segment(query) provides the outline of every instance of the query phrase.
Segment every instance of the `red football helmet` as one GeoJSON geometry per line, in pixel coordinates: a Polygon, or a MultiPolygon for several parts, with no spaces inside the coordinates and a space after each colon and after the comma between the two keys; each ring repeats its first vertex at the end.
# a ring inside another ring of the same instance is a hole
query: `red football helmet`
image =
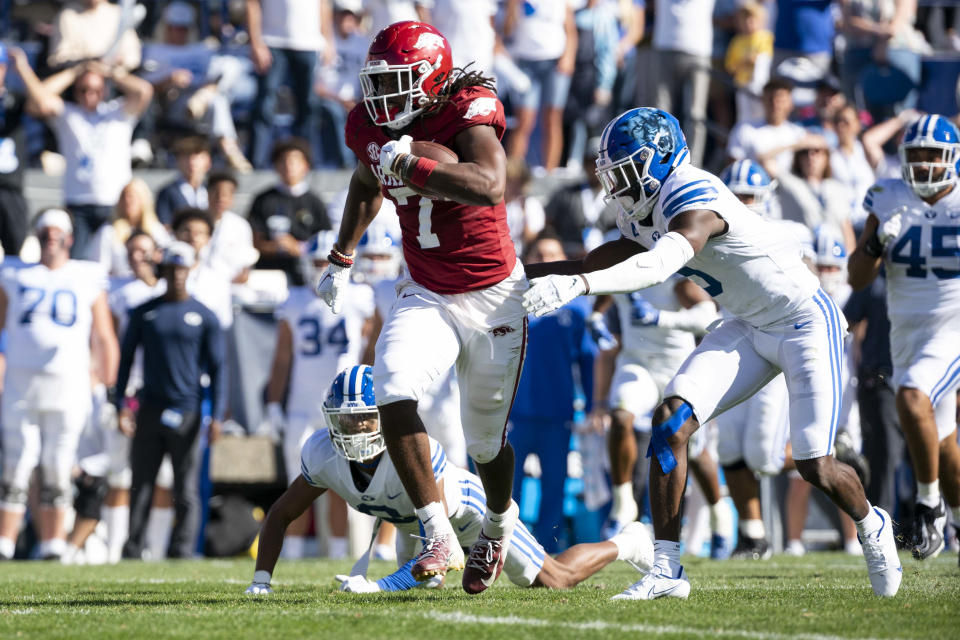
{"type": "Polygon", "coordinates": [[[365,106],[371,119],[376,125],[399,129],[406,127],[445,86],[452,67],[452,50],[446,38],[430,24],[413,21],[405,21],[389,25],[378,33],[370,46],[366,63],[360,74],[365,106]]]}

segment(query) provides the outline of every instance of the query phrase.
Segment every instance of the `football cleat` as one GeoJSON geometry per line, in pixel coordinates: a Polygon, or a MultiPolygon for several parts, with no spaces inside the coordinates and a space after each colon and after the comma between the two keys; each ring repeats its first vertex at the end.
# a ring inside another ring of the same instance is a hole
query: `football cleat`
{"type": "Polygon", "coordinates": [[[609,539],[616,544],[619,549],[628,549],[623,559],[639,570],[646,572],[653,568],[654,556],[654,547],[652,537],[647,526],[637,520],[629,523],[618,533],[609,539]]]}
{"type": "Polygon", "coordinates": [[[422,550],[411,569],[412,575],[419,583],[435,576],[444,576],[448,570],[462,570],[464,565],[464,555],[455,536],[450,533],[427,539],[422,550]]]}
{"type": "Polygon", "coordinates": [[[721,560],[728,559],[731,555],[732,551],[729,537],[714,533],[711,537],[710,546],[710,558],[716,560],[721,560]]]}
{"type": "Polygon", "coordinates": [[[612,600],[651,600],[663,597],[672,597],[686,599],[689,595],[691,587],[685,571],[681,565],[674,577],[666,569],[656,566],[653,571],[645,576],[639,581],[627,588],[624,592],[613,597],[612,600]]]}
{"type": "Polygon", "coordinates": [[[470,594],[478,594],[490,587],[500,575],[506,558],[506,550],[502,538],[488,538],[483,531],[471,548],[464,572],[462,582],[463,590],[470,594]]]}
{"type": "Polygon", "coordinates": [[[768,541],[764,538],[753,538],[746,536],[741,533],[737,544],[731,555],[731,558],[738,559],[767,560],[772,556],[772,549],[768,541]]]}
{"type": "Polygon", "coordinates": [[[918,502],[915,507],[913,536],[911,544],[913,556],[918,560],[923,560],[936,557],[945,546],[945,542],[943,534],[946,524],[947,513],[942,497],[935,509],[918,502]]]}
{"type": "Polygon", "coordinates": [[[874,506],[874,511],[882,519],[882,524],[878,531],[864,538],[859,536],[867,565],[871,585],[875,594],[884,597],[891,597],[897,594],[902,578],[902,567],[897,551],[891,518],[885,510],[874,506]]]}

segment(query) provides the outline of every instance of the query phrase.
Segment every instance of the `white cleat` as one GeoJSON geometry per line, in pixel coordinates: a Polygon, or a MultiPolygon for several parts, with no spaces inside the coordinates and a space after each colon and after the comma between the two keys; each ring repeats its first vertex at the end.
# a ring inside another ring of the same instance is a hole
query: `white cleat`
{"type": "Polygon", "coordinates": [[[648,572],[653,568],[654,558],[654,548],[653,539],[646,525],[638,521],[634,521],[629,523],[617,534],[610,539],[618,548],[627,550],[623,559],[642,572],[648,572]]]}
{"type": "Polygon", "coordinates": [[[645,576],[641,580],[627,588],[624,592],[613,597],[612,600],[651,600],[663,597],[672,597],[686,599],[689,595],[691,587],[682,565],[674,578],[659,567],[654,567],[653,571],[645,576]]]}
{"type": "Polygon", "coordinates": [[[879,530],[875,533],[860,540],[867,565],[870,581],[875,594],[882,597],[892,597],[897,594],[902,578],[902,567],[898,554],[892,528],[892,522],[888,513],[880,508],[874,507],[875,512],[883,522],[879,530]]]}

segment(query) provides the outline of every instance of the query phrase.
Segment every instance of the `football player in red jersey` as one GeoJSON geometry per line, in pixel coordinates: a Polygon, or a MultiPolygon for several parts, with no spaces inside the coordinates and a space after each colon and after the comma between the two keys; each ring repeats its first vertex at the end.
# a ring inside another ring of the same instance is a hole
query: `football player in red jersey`
{"type": "Polygon", "coordinates": [[[523,362],[526,339],[526,315],[521,301],[528,284],[509,235],[504,202],[506,158],[500,139],[506,126],[503,109],[488,79],[475,72],[452,68],[450,44],[433,26],[417,22],[400,22],[384,28],[373,40],[360,78],[365,100],[348,114],[345,139],[360,160],[350,182],[339,237],[317,292],[335,311],[339,311],[355,248],[385,196],[395,203],[402,231],[402,246],[410,278],[398,284],[398,299],[377,340],[374,379],[386,447],[415,506],[427,540],[411,571],[418,581],[464,567],[464,556],[442,504],[435,480],[426,430],[417,413],[417,402],[435,378],[455,364],[460,384],[462,421],[469,454],[475,462],[488,499],[482,533],[467,557],[462,586],[469,593],[478,593],[490,586],[500,573],[519,508],[511,499],[514,453],[506,439],[505,427],[523,362]],[[440,163],[411,154],[411,141],[433,141],[454,150],[460,162],[440,163]]]}

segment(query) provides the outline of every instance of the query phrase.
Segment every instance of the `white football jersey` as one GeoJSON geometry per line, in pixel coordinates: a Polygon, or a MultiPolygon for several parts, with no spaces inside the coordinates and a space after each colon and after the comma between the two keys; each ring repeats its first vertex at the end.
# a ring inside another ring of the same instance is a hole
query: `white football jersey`
{"type": "Polygon", "coordinates": [[[41,264],[25,264],[17,259],[5,260],[0,269],[0,283],[8,299],[5,327],[9,335],[6,355],[8,368],[26,371],[88,376],[90,366],[90,338],[92,323],[92,305],[107,288],[106,273],[98,263],[70,260],[63,267],[52,270],[41,264]]]}
{"type": "Polygon", "coordinates": [[[819,282],[799,257],[801,252],[796,239],[779,227],[765,220],[742,204],[716,176],[688,164],[682,164],[665,181],[650,217],[652,224],[647,226],[620,215],[617,223],[622,234],[649,249],[668,229],[669,222],[677,215],[687,210],[700,209],[715,211],[728,225],[727,232],[710,240],[678,273],[689,278],[699,285],[723,307],[742,320],[755,327],[764,327],[786,318],[806,304],[819,288],[819,282]]]}
{"type": "Polygon", "coordinates": [[[960,187],[955,186],[952,191],[933,205],[929,205],[917,196],[907,184],[899,179],[883,179],[869,189],[864,200],[864,208],[876,217],[881,225],[897,212],[901,213],[901,231],[899,236],[887,244],[884,254],[887,281],[888,311],[892,326],[905,325],[918,319],[928,325],[932,317],[956,317],[960,309],[960,187]]]}
{"type": "Polygon", "coordinates": [[[670,311],[678,311],[684,309],[677,298],[674,289],[681,278],[673,276],[663,283],[646,289],[628,294],[616,294],[615,298],[621,331],[621,349],[618,361],[624,364],[638,364],[647,368],[665,368],[675,371],[695,347],[695,337],[693,333],[683,330],[641,325],[636,320],[632,301],[634,297],[641,296],[659,310],[670,311]]]}
{"type": "MultiPolygon", "coordinates": [[[[148,301],[164,294],[166,290],[166,281],[161,279],[152,286],[134,276],[127,277],[111,278],[109,283],[108,304],[117,324],[117,335],[121,345],[129,320],[129,312],[148,301]]],[[[131,368],[126,391],[129,395],[134,393],[143,386],[142,346],[137,348],[131,368]]]]}
{"type": "Polygon", "coordinates": [[[290,289],[289,297],[275,312],[276,319],[288,322],[293,335],[293,362],[290,376],[287,413],[309,416],[322,421],[322,405],[331,382],[341,369],[358,364],[362,353],[362,331],[364,322],[374,314],[373,290],[368,286],[350,283],[344,293],[344,307],[340,314],[333,314],[328,305],[315,295],[310,287],[294,287],[290,289]]]}
{"type": "MultiPolygon", "coordinates": [[[[390,457],[384,452],[368,485],[362,489],[357,486],[359,479],[362,487],[364,478],[351,469],[351,464],[336,451],[329,437],[328,429],[324,428],[316,431],[308,438],[301,451],[301,474],[310,485],[331,490],[343,498],[350,506],[363,513],[378,517],[395,525],[405,534],[419,534],[419,525],[414,506],[406,492],[390,457]]],[[[452,514],[461,502],[461,491],[458,481],[447,481],[455,467],[447,463],[445,452],[437,441],[430,438],[431,461],[434,476],[437,481],[444,479],[444,498],[452,514]]]]}

